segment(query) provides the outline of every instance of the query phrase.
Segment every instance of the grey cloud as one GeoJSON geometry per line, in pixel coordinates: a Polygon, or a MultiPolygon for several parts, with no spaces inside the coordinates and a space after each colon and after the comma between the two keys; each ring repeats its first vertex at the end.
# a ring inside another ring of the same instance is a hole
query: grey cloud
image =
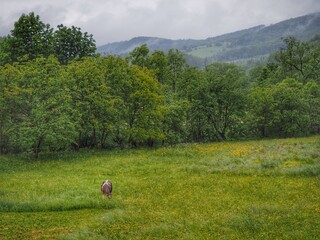
{"type": "Polygon", "coordinates": [[[180,38],[205,38],[258,25],[275,23],[289,18],[320,11],[320,0],[314,0],[233,0],[113,0],[57,0],[53,1],[45,0],[1,0],[0,19],[0,35],[8,35],[14,23],[22,13],[33,11],[40,16],[42,20],[54,27],[61,23],[68,26],[74,25],[94,35],[98,45],[114,41],[126,40],[136,36],[156,36],[175,39],[180,38]]]}

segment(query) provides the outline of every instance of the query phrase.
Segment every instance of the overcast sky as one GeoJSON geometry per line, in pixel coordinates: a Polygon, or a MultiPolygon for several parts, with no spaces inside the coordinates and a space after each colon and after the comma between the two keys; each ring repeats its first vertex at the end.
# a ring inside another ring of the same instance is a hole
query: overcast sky
{"type": "Polygon", "coordinates": [[[59,24],[70,26],[74,25],[93,35],[98,46],[111,42],[127,40],[137,36],[146,36],[161,37],[173,39],[203,39],[263,24],[269,25],[286,19],[320,11],[320,0],[0,0],[0,36],[9,34],[15,22],[23,13],[35,12],[44,23],[48,23],[54,28],[59,24]]]}

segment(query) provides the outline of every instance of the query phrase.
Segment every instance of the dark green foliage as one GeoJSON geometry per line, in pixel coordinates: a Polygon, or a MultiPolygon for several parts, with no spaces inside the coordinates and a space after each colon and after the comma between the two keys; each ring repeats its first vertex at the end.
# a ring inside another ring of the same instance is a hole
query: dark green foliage
{"type": "Polygon", "coordinates": [[[95,41],[92,35],[90,35],[86,32],[82,33],[80,28],[73,26],[70,28],[59,24],[56,31],[47,24],[43,23],[40,19],[39,15],[36,15],[32,12],[27,15],[23,14],[14,25],[14,28],[9,36],[0,40],[0,64],[2,65],[6,63],[32,60],[38,57],[47,57],[50,55],[55,55],[62,64],[66,64],[71,60],[77,58],[94,55],[96,50],[95,41]]]}
{"type": "MultiPolygon", "coordinates": [[[[17,92],[11,103],[19,108],[9,109],[14,112],[12,118],[14,123],[10,130],[10,142],[15,151],[32,151],[37,157],[42,150],[48,150],[53,151],[62,150],[68,148],[74,140],[75,136],[76,123],[74,116],[74,112],[71,106],[70,90],[66,84],[65,74],[62,70],[57,59],[53,57],[46,58],[38,58],[23,65],[18,65],[16,71],[18,75],[17,92]]],[[[12,105],[7,106],[12,108],[12,105]]]]}
{"type": "Polygon", "coordinates": [[[77,58],[81,58],[87,56],[94,55],[96,49],[95,42],[92,35],[90,35],[86,32],[82,33],[80,28],[73,26],[70,28],[62,25],[58,25],[58,29],[54,33],[54,54],[59,60],[62,64],[67,64],[71,60],[77,58]]]}
{"type": "Polygon", "coordinates": [[[312,134],[319,134],[320,132],[320,90],[319,81],[318,83],[314,81],[309,81],[304,87],[304,96],[306,103],[306,110],[309,116],[310,132],[312,134]]]}
{"type": "Polygon", "coordinates": [[[170,49],[167,55],[167,61],[168,65],[167,66],[168,72],[165,84],[166,84],[170,87],[172,92],[176,92],[178,90],[177,88],[177,84],[182,81],[183,81],[183,76],[182,76],[187,66],[184,56],[180,51],[172,49],[170,49]]]}
{"type": "Polygon", "coordinates": [[[76,143],[76,147],[104,147],[106,143],[105,142],[112,129],[112,123],[115,119],[113,105],[114,100],[110,93],[110,87],[105,83],[104,71],[101,63],[101,59],[93,58],[86,58],[81,61],[77,61],[73,62],[67,66],[68,80],[68,84],[71,90],[72,88],[71,96],[73,109],[77,110],[77,114],[79,126],[77,130],[78,136],[76,143]]]}
{"type": "Polygon", "coordinates": [[[8,42],[9,38],[7,37],[0,37],[0,66],[2,66],[6,63],[10,62],[9,44],[8,42]]]}
{"type": "Polygon", "coordinates": [[[303,85],[296,80],[291,78],[286,78],[280,83],[274,86],[272,94],[274,100],[273,105],[272,113],[273,115],[272,124],[274,135],[282,137],[286,137],[299,136],[299,135],[307,132],[309,128],[309,123],[310,121],[304,96],[303,85]]]}
{"type": "Polygon", "coordinates": [[[21,107],[22,101],[16,96],[20,95],[20,90],[18,85],[19,73],[18,69],[16,67],[9,65],[4,66],[0,68],[0,107],[1,105],[0,112],[0,153],[4,153],[9,152],[12,144],[10,140],[11,135],[15,125],[15,116],[19,115],[19,110],[21,107]]]}
{"type": "Polygon", "coordinates": [[[290,37],[284,39],[285,47],[280,50],[275,56],[275,62],[270,62],[267,66],[258,68],[253,70],[251,76],[253,77],[254,85],[247,97],[248,103],[248,110],[247,119],[250,123],[250,131],[261,137],[275,137],[279,136],[284,137],[314,134],[319,133],[319,95],[320,87],[319,82],[320,78],[319,71],[319,45],[313,43],[299,41],[294,38],[290,37]]]}
{"type": "Polygon", "coordinates": [[[74,107],[78,112],[80,122],[78,144],[79,147],[97,147],[102,148],[127,145],[135,146],[148,141],[155,141],[162,139],[161,126],[161,121],[163,117],[163,110],[162,106],[163,102],[158,83],[150,72],[145,69],[135,66],[129,66],[125,61],[120,58],[109,57],[107,58],[86,58],[82,61],[77,61],[68,65],[68,69],[74,107]]]}
{"type": "Polygon", "coordinates": [[[277,61],[282,68],[283,73],[285,76],[294,77],[303,81],[307,80],[306,71],[308,60],[310,48],[308,44],[304,42],[299,41],[292,37],[288,37],[283,40],[285,44],[285,48],[281,49],[276,55],[275,57],[277,61]]]}
{"type": "Polygon", "coordinates": [[[251,128],[255,128],[256,133],[262,137],[289,137],[302,135],[308,133],[310,125],[310,115],[308,112],[308,108],[302,84],[292,78],[288,78],[279,83],[270,87],[258,88],[254,88],[248,96],[248,104],[249,102],[251,128]]]}
{"type": "Polygon", "coordinates": [[[202,91],[206,95],[201,105],[204,109],[206,118],[210,127],[211,135],[214,135],[216,140],[227,140],[230,132],[231,128],[237,128],[239,123],[241,125],[241,116],[244,110],[244,93],[242,85],[245,78],[244,71],[238,65],[217,63],[206,67],[205,72],[208,83],[202,91]]]}
{"type": "Polygon", "coordinates": [[[168,64],[168,60],[164,52],[160,51],[154,51],[149,58],[148,63],[148,68],[153,71],[158,81],[163,84],[165,82],[168,72],[167,66],[168,64]]]}
{"type": "Polygon", "coordinates": [[[8,49],[10,56],[11,61],[16,61],[21,60],[22,57],[27,56],[27,59],[34,59],[37,57],[42,55],[46,57],[53,53],[53,30],[50,25],[46,24],[41,21],[39,16],[32,12],[26,16],[24,13],[14,25],[14,29],[11,31],[11,34],[8,38],[8,49]]]}
{"type": "Polygon", "coordinates": [[[147,60],[149,52],[149,50],[146,44],[144,44],[139,47],[135,48],[132,52],[131,51],[128,57],[129,62],[133,65],[137,65],[141,67],[144,67],[148,65],[147,60]]]}
{"type": "MultiPolygon", "coordinates": [[[[48,32],[39,30],[35,36],[31,36],[29,52],[24,56],[17,52],[21,61],[0,67],[0,153],[32,152],[37,157],[40,152],[60,151],[68,149],[91,148],[105,149],[114,148],[155,146],[185,142],[202,142],[252,138],[305,136],[320,133],[320,70],[319,45],[316,40],[309,42],[303,42],[291,37],[284,39],[284,47],[268,60],[267,64],[258,66],[247,75],[241,67],[230,63],[215,63],[207,65],[204,69],[198,69],[187,64],[184,54],[176,49],[171,49],[167,52],[157,51],[151,52],[147,45],[143,45],[133,50],[126,59],[113,56],[104,57],[92,56],[95,48],[93,38],[76,27],[68,28],[60,25],[53,37],[59,44],[54,47],[57,58],[42,51],[40,45],[33,44],[32,40],[42,36],[45,40],[48,32]]],[[[47,25],[42,24],[38,16],[31,15],[23,15],[15,26],[16,30],[25,24],[35,23],[35,27],[50,29],[47,25]]],[[[0,40],[0,60],[4,64],[7,60],[6,49],[11,46],[12,36],[0,40]]]]}

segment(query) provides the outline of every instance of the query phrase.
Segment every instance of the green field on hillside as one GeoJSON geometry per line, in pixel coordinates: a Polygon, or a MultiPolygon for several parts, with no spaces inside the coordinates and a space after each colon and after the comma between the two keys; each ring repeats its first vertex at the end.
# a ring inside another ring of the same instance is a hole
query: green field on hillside
{"type": "Polygon", "coordinates": [[[52,156],[41,156],[37,160],[24,156],[0,156],[0,239],[231,239],[320,239],[320,136],[306,138],[202,144],[190,144],[167,148],[112,151],[93,151],[61,154],[52,156]],[[100,185],[104,179],[110,179],[114,186],[112,199],[104,199],[100,191],[100,185]]]}
{"type": "Polygon", "coordinates": [[[193,48],[188,54],[192,55],[196,57],[203,58],[207,58],[214,57],[216,54],[221,53],[227,49],[227,43],[225,43],[218,46],[211,44],[209,47],[208,45],[200,46],[193,48]]]}

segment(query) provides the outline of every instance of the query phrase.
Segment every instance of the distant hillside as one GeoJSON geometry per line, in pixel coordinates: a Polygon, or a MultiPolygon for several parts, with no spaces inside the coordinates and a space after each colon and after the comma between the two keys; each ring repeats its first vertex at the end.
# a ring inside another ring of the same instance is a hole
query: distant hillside
{"type": "Polygon", "coordinates": [[[108,44],[98,47],[97,51],[100,53],[107,54],[124,55],[128,53],[137,47],[143,44],[147,44],[150,50],[160,50],[165,51],[171,49],[171,48],[180,50],[187,49],[198,46],[199,44],[203,44],[207,40],[173,40],[161,38],[151,37],[137,37],[130,40],[126,41],[117,42],[108,44]]]}
{"type": "Polygon", "coordinates": [[[211,37],[203,40],[194,40],[190,39],[184,40],[173,40],[161,38],[147,37],[137,37],[127,41],[111,43],[98,47],[97,52],[108,55],[125,55],[137,47],[146,43],[151,51],[156,50],[166,51],[172,48],[178,49],[188,55],[188,59],[195,62],[199,65],[201,61],[208,63],[215,61],[230,62],[238,62],[266,57],[270,54],[278,50],[282,45],[282,38],[288,36],[293,36],[301,40],[308,40],[320,33],[320,13],[316,13],[287,20],[269,26],[261,25],[251,28],[215,37],[211,37]]]}

